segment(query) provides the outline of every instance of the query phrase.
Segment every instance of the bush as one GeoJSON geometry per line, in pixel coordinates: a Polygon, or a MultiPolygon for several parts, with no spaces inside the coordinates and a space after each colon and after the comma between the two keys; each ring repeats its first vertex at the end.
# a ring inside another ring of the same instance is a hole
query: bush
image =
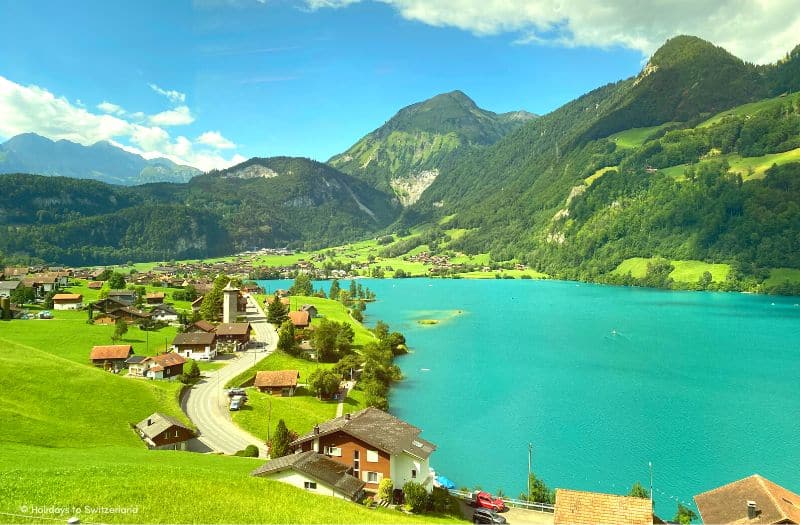
{"type": "Polygon", "coordinates": [[[254,445],[248,445],[245,449],[238,451],[233,455],[243,457],[259,457],[259,452],[258,448],[254,445]]]}
{"type": "Polygon", "coordinates": [[[374,499],[372,496],[368,496],[363,500],[363,504],[368,508],[372,508],[375,504],[374,499]]]}
{"type": "Polygon", "coordinates": [[[413,481],[407,481],[403,487],[403,491],[406,504],[408,504],[412,512],[417,513],[425,512],[428,502],[428,493],[422,485],[413,481]]]}
{"type": "Polygon", "coordinates": [[[394,488],[392,478],[383,478],[378,485],[377,498],[384,501],[388,502],[392,500],[393,488],[394,488]]]}
{"type": "Polygon", "coordinates": [[[446,513],[452,511],[454,500],[453,499],[447,490],[441,487],[434,487],[429,497],[429,503],[428,508],[434,512],[439,513],[446,513]]]}

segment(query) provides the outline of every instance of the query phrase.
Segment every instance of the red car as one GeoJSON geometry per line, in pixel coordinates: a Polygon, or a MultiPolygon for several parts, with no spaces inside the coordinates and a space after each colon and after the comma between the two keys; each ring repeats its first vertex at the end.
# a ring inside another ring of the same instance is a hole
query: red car
{"type": "Polygon", "coordinates": [[[480,508],[484,508],[493,510],[500,512],[507,510],[507,509],[503,500],[499,498],[495,498],[490,494],[486,492],[476,492],[473,497],[473,506],[480,508]]]}

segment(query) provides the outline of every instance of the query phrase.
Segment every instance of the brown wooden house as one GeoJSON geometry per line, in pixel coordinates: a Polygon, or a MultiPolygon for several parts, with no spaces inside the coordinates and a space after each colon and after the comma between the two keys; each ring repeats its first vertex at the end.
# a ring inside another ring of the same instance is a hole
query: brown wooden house
{"type": "Polygon", "coordinates": [[[208,360],[213,359],[216,355],[216,334],[203,332],[187,332],[177,334],[172,343],[172,347],[173,351],[187,358],[198,360],[208,360]]]}
{"type": "Polygon", "coordinates": [[[214,324],[204,320],[199,320],[189,325],[186,331],[189,332],[200,332],[213,333],[217,327],[214,324]]]}
{"type": "Polygon", "coordinates": [[[134,353],[133,349],[131,345],[103,345],[101,346],[94,346],[91,351],[89,357],[93,365],[103,367],[111,370],[118,371],[126,367],[125,361],[134,353]]]}
{"type": "Polygon", "coordinates": [[[280,371],[259,371],[254,380],[254,385],[259,391],[282,397],[290,397],[294,395],[300,375],[298,370],[284,370],[280,371]]]}
{"type": "Polygon", "coordinates": [[[154,292],[152,293],[147,293],[145,297],[146,303],[149,305],[154,305],[163,304],[165,297],[165,292],[154,292]]]}
{"type": "Polygon", "coordinates": [[[193,431],[174,418],[160,413],[155,413],[134,426],[138,434],[150,449],[186,450],[186,442],[194,437],[193,431]]]}
{"type": "Polygon", "coordinates": [[[233,351],[239,351],[245,349],[250,340],[251,325],[247,322],[242,323],[222,323],[216,326],[215,330],[217,345],[221,344],[231,346],[233,351]]]}
{"type": "Polygon", "coordinates": [[[174,379],[183,374],[185,364],[187,359],[180,355],[175,353],[165,353],[150,357],[146,361],[149,365],[144,375],[151,379],[174,379]]]}
{"type": "Polygon", "coordinates": [[[308,327],[310,323],[310,315],[308,311],[299,310],[301,311],[292,311],[288,313],[289,318],[295,328],[303,329],[308,327]]]}

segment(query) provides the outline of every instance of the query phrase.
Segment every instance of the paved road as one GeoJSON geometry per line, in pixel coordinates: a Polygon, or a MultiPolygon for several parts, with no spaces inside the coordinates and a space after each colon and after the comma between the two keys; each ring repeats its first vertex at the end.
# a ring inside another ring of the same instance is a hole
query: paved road
{"type": "Polygon", "coordinates": [[[215,371],[206,372],[203,379],[191,389],[183,401],[183,410],[198,429],[198,441],[214,451],[230,454],[243,449],[248,445],[255,445],[259,447],[260,457],[265,457],[267,452],[263,442],[240,428],[232,422],[228,408],[228,396],[223,387],[228,381],[261,360],[274,351],[277,343],[277,335],[273,326],[266,321],[266,316],[260,306],[252,297],[248,299],[247,316],[255,332],[253,339],[265,346],[238,353],[224,366],[215,371]]]}

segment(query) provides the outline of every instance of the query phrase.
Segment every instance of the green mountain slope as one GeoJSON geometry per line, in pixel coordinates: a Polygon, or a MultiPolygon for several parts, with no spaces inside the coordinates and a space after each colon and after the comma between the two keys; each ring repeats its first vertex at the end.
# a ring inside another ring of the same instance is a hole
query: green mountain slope
{"type": "Polygon", "coordinates": [[[105,141],[86,146],[66,140],[54,141],[33,133],[26,133],[14,137],[0,145],[0,173],[35,173],[45,175],[99,180],[110,184],[133,185],[151,182],[185,182],[202,172],[192,167],[179,165],[167,159],[161,158],[148,160],[138,155],[128,152],[105,141]]]}
{"type": "Polygon", "coordinates": [[[456,91],[435,96],[428,100],[404,108],[382,126],[366,136],[345,152],[330,159],[328,164],[363,180],[386,192],[393,192],[404,205],[414,204],[421,194],[436,178],[441,170],[466,150],[492,144],[512,130],[533,119],[534,115],[522,111],[502,114],[497,114],[480,108],[462,92],[456,91]]]}
{"type": "Polygon", "coordinates": [[[323,164],[306,159],[279,157],[266,159],[253,159],[227,170],[198,176],[186,184],[153,184],[131,187],[112,186],[97,182],[16,174],[0,176],[0,184],[13,188],[0,198],[0,253],[31,255],[45,260],[73,264],[90,264],[214,256],[254,247],[286,245],[317,247],[333,242],[342,242],[381,230],[395,220],[399,209],[389,196],[356,179],[323,164]]]}

